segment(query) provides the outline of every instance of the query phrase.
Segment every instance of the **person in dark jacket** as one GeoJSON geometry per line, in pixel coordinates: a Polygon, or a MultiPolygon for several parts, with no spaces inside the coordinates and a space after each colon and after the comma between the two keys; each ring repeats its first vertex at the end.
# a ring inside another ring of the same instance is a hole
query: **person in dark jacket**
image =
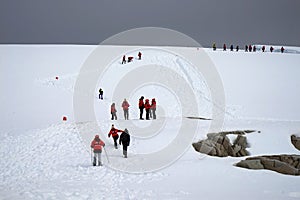
{"type": "Polygon", "coordinates": [[[103,100],[103,91],[101,87],[99,90],[99,99],[103,100]]]}
{"type": "Polygon", "coordinates": [[[284,48],[282,45],[281,49],[281,53],[283,53],[285,49],[284,48]]]}
{"type": "Polygon", "coordinates": [[[265,46],[262,47],[262,52],[265,52],[265,46]]]}
{"type": "Polygon", "coordinates": [[[239,50],[239,46],[237,44],[236,49],[237,53],[239,50]]]}
{"type": "Polygon", "coordinates": [[[128,147],[130,144],[130,136],[128,131],[125,127],[125,130],[121,133],[119,141],[119,145],[121,145],[122,143],[123,147],[123,152],[124,158],[127,158],[127,151],[128,147]]]}
{"type": "Polygon", "coordinates": [[[95,135],[95,137],[94,139],[91,143],[91,148],[92,148],[94,153],[93,162],[93,166],[97,166],[96,165],[98,159],[98,166],[102,166],[101,158],[102,148],[103,146],[104,148],[105,144],[99,137],[99,135],[95,135]]]}
{"type": "Polygon", "coordinates": [[[122,64],[126,64],[126,57],[127,56],[123,55],[122,62],[122,64]]]}
{"type": "Polygon", "coordinates": [[[112,136],[112,137],[114,141],[114,145],[115,149],[119,148],[117,146],[117,141],[119,137],[118,132],[122,132],[122,130],[117,130],[119,129],[114,128],[114,124],[112,124],[112,127],[109,133],[108,132],[108,137],[112,136]]]}
{"type": "Polygon", "coordinates": [[[252,52],[252,47],[253,46],[249,45],[249,52],[252,52]]]}
{"type": "Polygon", "coordinates": [[[270,50],[271,54],[272,53],[274,49],[271,45],[270,50]]]}
{"type": "Polygon", "coordinates": [[[216,43],[214,41],[213,46],[213,50],[216,51],[216,43]]]}
{"type": "Polygon", "coordinates": [[[230,47],[230,51],[233,51],[234,48],[232,44],[230,47]]]}
{"type": "Polygon", "coordinates": [[[142,53],[140,51],[138,54],[138,59],[141,60],[142,53]]]}
{"type": "Polygon", "coordinates": [[[143,117],[143,111],[145,106],[144,103],[144,98],[142,95],[140,99],[139,100],[140,117],[140,120],[144,120],[143,117]]]}
{"type": "Polygon", "coordinates": [[[245,45],[245,52],[248,52],[248,45],[245,45]]]}
{"type": "Polygon", "coordinates": [[[256,52],[256,46],[254,44],[253,48],[253,52],[256,52]]]}
{"type": "Polygon", "coordinates": [[[150,112],[151,106],[149,102],[149,99],[146,99],[145,102],[145,106],[146,116],[146,120],[150,120],[150,112]]]}

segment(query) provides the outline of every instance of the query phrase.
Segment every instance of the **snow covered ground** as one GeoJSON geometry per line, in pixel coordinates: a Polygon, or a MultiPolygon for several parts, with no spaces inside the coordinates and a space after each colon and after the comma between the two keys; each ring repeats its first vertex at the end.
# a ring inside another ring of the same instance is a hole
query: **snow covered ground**
{"type": "MultiPolygon", "coordinates": [[[[204,138],[213,121],[197,121],[197,135],[188,135],[195,130],[192,126],[195,120],[185,119],[187,112],[193,113],[192,109],[182,108],[186,88],[178,84],[179,90],[162,87],[154,83],[138,87],[134,85],[126,97],[116,95],[112,92],[123,80],[138,80],[131,76],[125,77],[132,69],[137,75],[141,63],[158,73],[165,74],[151,65],[167,66],[175,73],[182,75],[182,79],[176,76],[167,80],[172,83],[185,80],[194,91],[199,111],[202,117],[212,117],[212,97],[204,77],[197,75],[185,60],[173,53],[155,48],[141,47],[131,50],[131,54],[135,56],[138,51],[143,51],[143,59],[124,65],[120,64],[121,55],[111,62],[102,79],[98,78],[95,86],[91,90],[94,96],[92,106],[97,122],[79,121],[74,117],[74,93],[80,70],[96,46],[40,45],[0,45],[1,98],[0,151],[0,199],[225,199],[300,199],[299,178],[262,170],[258,171],[239,168],[232,166],[242,158],[215,158],[196,153],[190,145],[179,159],[171,162],[162,169],[150,172],[129,173],[114,169],[138,166],[144,164],[143,156],[164,148],[176,139],[180,126],[193,141],[204,138]],[[106,136],[111,125],[109,107],[112,101],[116,101],[119,120],[113,122],[121,129],[128,128],[132,136],[128,159],[122,158],[120,149],[114,151],[112,140],[106,136]],[[137,100],[142,95],[149,98],[156,97],[158,104],[158,118],[154,123],[138,120],[137,100]],[[91,155],[87,144],[95,134],[101,134],[106,143],[108,158],[103,153],[102,157],[105,167],[91,167],[91,155]],[[124,97],[131,103],[129,121],[124,121],[120,105],[124,97]],[[97,99],[98,87],[103,87],[105,99],[101,101],[97,99]],[[69,117],[66,122],[61,121],[63,116],[69,117]],[[159,128],[154,131],[155,135],[151,135],[153,128],[159,128]]],[[[261,52],[249,53],[204,49],[218,71],[223,84],[226,101],[225,118],[223,130],[235,130],[252,129],[262,131],[247,135],[252,147],[248,149],[252,155],[277,154],[300,154],[290,143],[290,134],[300,134],[300,96],[298,92],[300,55],[295,53],[261,52]]],[[[173,47],[173,51],[182,51],[195,55],[199,50],[195,48],[173,47]]],[[[290,50],[300,51],[297,47],[285,48],[290,50]]],[[[108,50],[123,47],[102,47],[108,50]]],[[[88,91],[82,91],[82,95],[88,95],[88,91]]]]}

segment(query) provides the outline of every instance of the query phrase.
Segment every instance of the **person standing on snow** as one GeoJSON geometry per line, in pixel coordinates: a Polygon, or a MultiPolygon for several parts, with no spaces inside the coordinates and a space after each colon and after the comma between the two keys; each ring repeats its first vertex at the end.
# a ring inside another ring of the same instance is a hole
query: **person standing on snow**
{"type": "Polygon", "coordinates": [[[226,44],[224,44],[223,47],[223,51],[226,51],[226,44]]]}
{"type": "Polygon", "coordinates": [[[143,111],[145,106],[144,103],[143,99],[144,101],[144,96],[141,96],[140,100],[139,98],[139,102],[140,116],[140,120],[143,120],[143,111]]]}
{"type": "Polygon", "coordinates": [[[151,102],[151,110],[153,119],[156,119],[156,101],[154,97],[151,102]]]}
{"type": "Polygon", "coordinates": [[[121,145],[123,145],[123,154],[124,158],[127,158],[127,149],[130,144],[130,136],[128,131],[125,127],[125,130],[121,133],[119,141],[119,145],[123,144],[121,145]]]}
{"type": "Polygon", "coordinates": [[[127,98],[125,98],[122,104],[122,107],[124,112],[124,116],[125,120],[128,120],[129,116],[129,112],[128,109],[129,111],[129,106],[130,106],[127,100],[125,99],[127,98]]]}
{"type": "Polygon", "coordinates": [[[104,148],[105,144],[99,137],[99,135],[95,135],[95,137],[93,141],[91,143],[91,148],[92,148],[94,153],[93,162],[93,166],[96,166],[98,160],[98,166],[102,166],[101,158],[102,148],[103,146],[104,148]]]}
{"type": "Polygon", "coordinates": [[[237,53],[239,50],[239,46],[237,44],[236,49],[237,53]]]}
{"type": "Polygon", "coordinates": [[[262,47],[262,52],[265,52],[265,46],[262,47]]]}
{"type": "Polygon", "coordinates": [[[249,52],[252,52],[252,47],[253,46],[249,45],[249,52]]]}
{"type": "Polygon", "coordinates": [[[216,51],[216,43],[214,41],[212,48],[213,46],[213,51],[216,51]]]}
{"type": "Polygon", "coordinates": [[[123,55],[122,62],[122,64],[126,64],[126,57],[127,56],[123,55]]]}
{"type": "Polygon", "coordinates": [[[99,90],[99,99],[103,100],[103,91],[101,87],[99,90]]]}
{"type": "Polygon", "coordinates": [[[111,108],[111,113],[112,117],[111,120],[117,120],[117,116],[116,113],[117,111],[115,107],[115,103],[112,103],[111,108]]]}
{"type": "Polygon", "coordinates": [[[151,106],[149,102],[149,99],[146,99],[145,102],[146,118],[146,120],[150,120],[149,116],[150,114],[150,110],[151,106]]]}
{"type": "Polygon", "coordinates": [[[114,145],[115,149],[119,148],[117,146],[117,141],[119,137],[118,132],[122,132],[122,130],[117,130],[119,129],[114,128],[114,124],[112,124],[112,127],[109,133],[108,132],[108,137],[112,136],[112,137],[114,141],[114,145]]]}
{"type": "Polygon", "coordinates": [[[270,50],[271,54],[272,53],[274,49],[271,45],[270,50]]]}
{"type": "Polygon", "coordinates": [[[284,47],[282,45],[281,49],[281,53],[285,52],[284,51],[284,47]]]}
{"type": "Polygon", "coordinates": [[[248,52],[248,45],[245,45],[245,52],[248,52]]]}
{"type": "Polygon", "coordinates": [[[233,47],[234,48],[232,44],[230,47],[230,51],[233,51],[233,47]]]}
{"type": "Polygon", "coordinates": [[[138,54],[138,59],[141,60],[142,53],[140,51],[138,54]]]}

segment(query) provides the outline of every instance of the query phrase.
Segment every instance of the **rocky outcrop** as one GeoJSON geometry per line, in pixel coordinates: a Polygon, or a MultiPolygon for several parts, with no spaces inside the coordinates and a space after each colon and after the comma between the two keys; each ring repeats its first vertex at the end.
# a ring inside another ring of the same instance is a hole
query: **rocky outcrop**
{"type": "Polygon", "coordinates": [[[300,137],[294,136],[296,135],[291,135],[291,142],[294,146],[294,147],[300,151],[300,137]]]}
{"type": "Polygon", "coordinates": [[[296,175],[296,176],[300,175],[300,155],[272,155],[268,156],[260,156],[247,158],[246,160],[243,160],[236,164],[236,166],[251,169],[265,169],[275,171],[279,173],[290,175],[296,175]]]}
{"type": "Polygon", "coordinates": [[[225,157],[229,156],[236,157],[246,156],[250,153],[245,149],[249,147],[247,140],[247,139],[244,135],[247,133],[255,132],[252,130],[246,130],[244,131],[232,131],[228,132],[212,133],[208,133],[207,135],[207,139],[199,141],[199,142],[193,144],[194,149],[199,152],[202,153],[212,156],[225,157]],[[230,134],[238,135],[234,141],[231,145],[230,139],[226,136],[230,134]]]}

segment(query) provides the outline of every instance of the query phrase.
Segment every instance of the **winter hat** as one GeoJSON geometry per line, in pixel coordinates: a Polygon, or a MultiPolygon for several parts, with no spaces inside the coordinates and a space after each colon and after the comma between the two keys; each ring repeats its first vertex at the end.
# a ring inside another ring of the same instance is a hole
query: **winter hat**
{"type": "Polygon", "coordinates": [[[144,99],[144,96],[141,96],[141,99],[144,99]]]}
{"type": "Polygon", "coordinates": [[[149,99],[144,100],[147,102],[149,102],[149,99]]]}
{"type": "Polygon", "coordinates": [[[99,138],[99,135],[95,135],[95,138],[99,138]]]}
{"type": "Polygon", "coordinates": [[[129,133],[127,128],[125,128],[124,132],[128,134],[129,133]]]}

